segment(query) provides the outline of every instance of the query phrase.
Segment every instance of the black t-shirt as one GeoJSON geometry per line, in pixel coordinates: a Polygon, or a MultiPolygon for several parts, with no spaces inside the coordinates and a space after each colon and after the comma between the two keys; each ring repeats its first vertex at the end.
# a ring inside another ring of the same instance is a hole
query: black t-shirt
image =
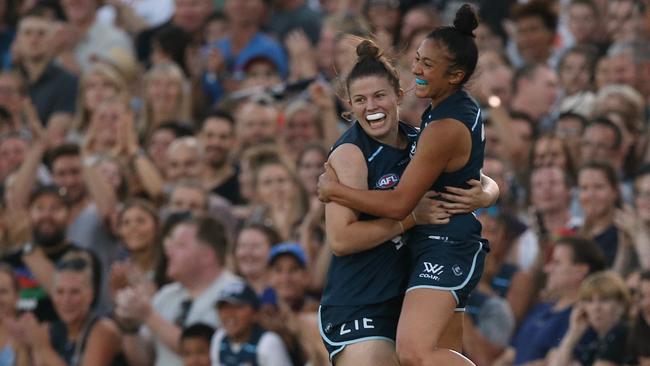
{"type": "Polygon", "coordinates": [[[627,339],[629,332],[628,326],[623,321],[615,326],[602,338],[598,338],[592,330],[585,334],[574,351],[574,355],[581,365],[586,366],[592,365],[598,360],[608,361],[617,364],[623,364],[626,359],[626,351],[627,339]]]}
{"type": "Polygon", "coordinates": [[[227,199],[230,203],[234,205],[238,205],[245,204],[245,199],[241,195],[239,181],[238,177],[239,173],[237,170],[235,173],[226,180],[220,185],[212,188],[211,192],[227,199]]]}
{"type": "MultiPolygon", "coordinates": [[[[20,298],[19,303],[20,310],[31,310],[40,321],[54,321],[59,319],[55,311],[51,300],[45,290],[37,281],[22,259],[22,252],[18,251],[7,255],[0,259],[11,266],[18,281],[20,298]]],[[[47,254],[48,259],[54,263],[58,261],[68,252],[82,249],[73,244],[67,244],[58,251],[54,253],[47,254]]]]}

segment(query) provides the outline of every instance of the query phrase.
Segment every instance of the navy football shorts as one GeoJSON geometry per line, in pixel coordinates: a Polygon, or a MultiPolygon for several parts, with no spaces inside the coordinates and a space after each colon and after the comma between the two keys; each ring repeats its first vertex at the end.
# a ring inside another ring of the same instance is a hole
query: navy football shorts
{"type": "Polygon", "coordinates": [[[479,282],[483,270],[485,258],[489,248],[487,241],[483,239],[457,240],[451,237],[434,235],[424,236],[415,237],[410,237],[407,244],[411,259],[411,272],[407,292],[414,289],[425,288],[450,291],[456,300],[457,304],[456,311],[463,311],[469,295],[479,282]]]}
{"type": "Polygon", "coordinates": [[[329,354],[330,360],[334,365],[334,359],[347,345],[372,340],[384,340],[395,343],[397,327],[402,305],[403,297],[398,297],[378,304],[351,306],[332,306],[322,305],[319,309],[319,328],[321,336],[329,354]]]}

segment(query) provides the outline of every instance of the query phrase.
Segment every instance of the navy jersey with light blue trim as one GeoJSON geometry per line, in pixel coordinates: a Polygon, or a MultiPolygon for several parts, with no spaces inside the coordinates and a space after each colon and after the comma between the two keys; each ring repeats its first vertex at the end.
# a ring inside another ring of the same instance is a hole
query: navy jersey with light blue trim
{"type": "Polygon", "coordinates": [[[242,344],[238,352],[234,352],[232,349],[230,340],[228,336],[226,336],[221,340],[221,344],[219,346],[219,357],[220,365],[229,366],[236,366],[247,365],[254,366],[258,365],[257,358],[257,347],[260,340],[266,331],[258,325],[255,325],[252,330],[248,341],[242,344]]]}
{"type": "MultiPolygon", "coordinates": [[[[430,106],[423,112],[420,132],[430,124],[443,119],[454,119],[464,124],[470,132],[472,145],[468,162],[459,170],[452,172],[443,172],[432,185],[431,190],[444,193],[446,185],[465,189],[469,187],[467,181],[473,179],[480,180],[480,172],[483,166],[485,143],[485,135],[479,106],[466,91],[460,89],[441,102],[434,109],[430,106]]],[[[453,215],[448,224],[440,225],[424,225],[416,227],[410,231],[415,234],[425,234],[429,235],[433,232],[456,237],[480,237],[481,227],[480,223],[472,213],[453,215]]],[[[417,142],[411,152],[411,157],[415,154],[417,142]]]]}
{"type": "MultiPolygon", "coordinates": [[[[401,237],[399,237],[371,249],[345,256],[333,256],[321,302],[324,305],[362,305],[379,303],[403,294],[408,278],[406,251],[402,247],[401,237]]],[[[410,145],[404,149],[398,149],[374,140],[365,133],[357,121],[339,139],[332,148],[332,152],[339,146],[347,143],[355,145],[360,149],[366,161],[368,173],[367,183],[369,189],[393,189],[398,183],[404,170],[410,161],[409,153],[411,144],[417,135],[417,129],[400,122],[400,133],[408,137],[410,145]]],[[[377,217],[361,213],[358,220],[371,220],[377,217]]]]}

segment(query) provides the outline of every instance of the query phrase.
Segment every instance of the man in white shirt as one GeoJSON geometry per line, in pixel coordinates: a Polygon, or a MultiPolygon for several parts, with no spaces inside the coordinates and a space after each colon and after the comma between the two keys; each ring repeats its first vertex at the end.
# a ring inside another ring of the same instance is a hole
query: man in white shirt
{"type": "Polygon", "coordinates": [[[216,327],[221,325],[214,305],[220,293],[227,287],[242,281],[225,268],[226,250],[228,246],[224,227],[220,222],[210,217],[193,218],[189,217],[176,224],[165,241],[165,253],[168,259],[167,274],[175,282],[162,287],[149,302],[144,289],[130,287],[120,291],[116,299],[116,314],[123,324],[140,323],[144,325],[139,332],[127,335],[124,340],[125,352],[132,365],[151,365],[154,356],[156,366],[182,366],[182,361],[177,353],[182,327],[200,322],[216,327]]]}

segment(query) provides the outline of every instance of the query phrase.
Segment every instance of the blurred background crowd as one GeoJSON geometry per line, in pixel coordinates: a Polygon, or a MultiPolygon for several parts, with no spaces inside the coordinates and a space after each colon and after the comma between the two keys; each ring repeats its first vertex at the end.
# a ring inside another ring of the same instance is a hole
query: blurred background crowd
{"type": "MultiPolygon", "coordinates": [[[[351,123],[342,78],[354,62],[357,37],[372,37],[397,64],[405,94],[400,106],[400,119],[417,126],[428,101],[415,98],[410,67],[419,43],[434,26],[449,24],[461,1],[443,0],[0,0],[0,283],[0,365],[207,365],[211,364],[327,365],[317,323],[318,302],[331,255],[323,228],[323,206],[316,197],[316,185],[330,146],[351,123]],[[231,352],[231,346],[250,343],[242,352],[231,352]]],[[[650,0],[485,0],[474,2],[482,19],[475,36],[480,52],[478,70],[468,89],[484,108],[487,142],[484,172],[498,182],[501,194],[497,205],[476,213],[492,246],[483,277],[467,308],[464,337],[465,353],[479,365],[650,365],[650,0]]]]}

